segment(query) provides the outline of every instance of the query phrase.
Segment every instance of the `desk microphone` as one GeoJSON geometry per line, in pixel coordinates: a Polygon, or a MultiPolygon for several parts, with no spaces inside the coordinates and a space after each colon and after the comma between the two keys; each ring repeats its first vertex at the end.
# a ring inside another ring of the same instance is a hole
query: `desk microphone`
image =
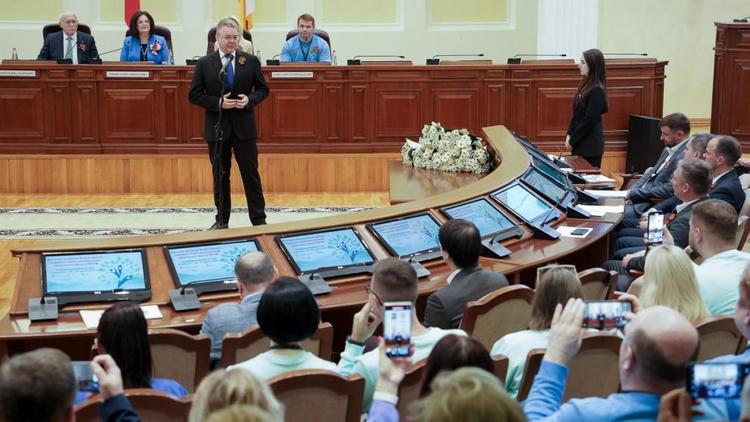
{"type": "Polygon", "coordinates": [[[116,49],[111,50],[101,53],[99,53],[99,57],[100,56],[108,54],[119,51],[123,50],[121,49],[123,48],[118,48],[116,49]]]}
{"type": "MultiPolygon", "coordinates": [[[[266,61],[266,65],[271,66],[276,66],[280,65],[280,60],[278,59],[284,52],[282,51],[266,61]]],[[[290,53],[300,50],[301,52],[302,48],[300,47],[296,47],[288,51],[290,53]]]]}
{"type": "Polygon", "coordinates": [[[746,16],[746,17],[739,19],[736,18],[734,19],[733,20],[734,23],[747,23],[750,16],[746,16]]]}
{"type": "Polygon", "coordinates": [[[608,52],[603,52],[602,55],[605,56],[648,56],[648,53],[642,52],[644,53],[637,53],[617,52],[612,53],[608,52]]]}
{"type": "Polygon", "coordinates": [[[520,53],[522,54],[517,54],[512,57],[507,59],[507,64],[521,64],[521,57],[567,57],[567,53],[553,54],[532,54],[520,53]]]}
{"type": "Polygon", "coordinates": [[[439,57],[485,57],[484,53],[480,53],[476,54],[440,54],[432,56],[432,58],[427,59],[426,62],[427,65],[436,65],[440,63],[439,57]]]}
{"type": "Polygon", "coordinates": [[[405,59],[405,56],[401,55],[355,55],[352,59],[348,59],[347,62],[348,65],[361,65],[361,58],[382,58],[401,59],[405,59]]]}
{"type": "Polygon", "coordinates": [[[180,288],[174,289],[170,289],[168,293],[171,303],[175,310],[176,311],[195,310],[201,307],[197,292],[192,288],[188,287],[194,284],[203,281],[201,280],[194,280],[194,281],[187,283],[180,288]]]}
{"type": "Polygon", "coordinates": [[[234,56],[230,55],[228,60],[224,63],[219,73],[220,77],[223,75],[224,77],[226,74],[226,68],[232,63],[234,56]]]}

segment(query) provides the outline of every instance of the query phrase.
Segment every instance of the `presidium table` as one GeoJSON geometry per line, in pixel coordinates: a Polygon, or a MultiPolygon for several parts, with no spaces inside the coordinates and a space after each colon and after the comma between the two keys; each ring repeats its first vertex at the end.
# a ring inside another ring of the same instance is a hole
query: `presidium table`
{"type": "MultiPolygon", "coordinates": [[[[388,256],[386,250],[364,225],[368,223],[427,211],[439,222],[447,221],[439,209],[444,206],[486,197],[500,188],[513,182],[525,173],[531,162],[529,154],[503,125],[482,128],[497,165],[494,170],[480,179],[449,191],[397,205],[330,217],[264,226],[212,231],[136,237],[37,242],[12,252],[21,259],[10,314],[0,321],[0,355],[11,355],[45,345],[63,349],[74,359],[88,359],[95,330],[86,328],[78,311],[82,309],[104,309],[109,304],[70,305],[63,307],[58,321],[30,322],[27,314],[28,298],[40,297],[40,259],[42,253],[131,248],[143,248],[146,252],[152,295],[147,304],[158,305],[163,318],[148,320],[150,328],[175,328],[191,333],[197,332],[206,313],[212,307],[223,302],[240,300],[236,293],[217,293],[201,295],[202,307],[196,311],[175,312],[169,304],[168,291],[176,286],[166,261],[164,246],[254,238],[273,260],[282,275],[297,275],[274,239],[279,235],[334,227],[353,227],[378,260],[388,256]]],[[[482,257],[480,263],[484,268],[504,273],[512,283],[534,284],[537,266],[553,262],[575,264],[579,270],[595,267],[607,259],[608,237],[622,214],[612,214],[586,219],[569,218],[564,214],[553,224],[592,229],[585,238],[562,237],[556,240],[533,239],[531,230],[523,225],[523,236],[502,242],[512,253],[505,259],[482,257]]],[[[354,275],[332,279],[328,282],[337,288],[331,293],[317,297],[322,311],[322,319],[334,325],[334,350],[341,350],[346,336],[351,328],[352,315],[367,301],[368,275],[354,275]]],[[[422,316],[426,296],[446,285],[446,278],[452,270],[439,258],[423,263],[432,275],[419,281],[418,313],[422,316]]],[[[514,223],[521,221],[509,214],[514,223]]]]}

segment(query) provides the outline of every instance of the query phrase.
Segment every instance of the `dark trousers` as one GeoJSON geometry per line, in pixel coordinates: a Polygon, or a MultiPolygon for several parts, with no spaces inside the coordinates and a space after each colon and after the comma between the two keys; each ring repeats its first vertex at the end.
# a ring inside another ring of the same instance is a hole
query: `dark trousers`
{"type": "Polygon", "coordinates": [[[602,168],[601,167],[602,156],[592,157],[583,156],[584,159],[590,164],[594,167],[598,168],[602,168]]]}
{"type": "Polygon", "coordinates": [[[233,135],[223,143],[208,142],[209,157],[212,165],[214,181],[214,200],[217,211],[216,221],[223,224],[228,224],[231,211],[231,192],[230,177],[232,150],[240,171],[247,203],[250,220],[253,225],[265,224],[265,202],[262,189],[262,185],[258,169],[258,153],[256,140],[240,141],[233,135]],[[221,164],[221,175],[216,167],[217,163],[215,159],[218,147],[221,164]],[[217,184],[217,178],[221,182],[217,184]]]}

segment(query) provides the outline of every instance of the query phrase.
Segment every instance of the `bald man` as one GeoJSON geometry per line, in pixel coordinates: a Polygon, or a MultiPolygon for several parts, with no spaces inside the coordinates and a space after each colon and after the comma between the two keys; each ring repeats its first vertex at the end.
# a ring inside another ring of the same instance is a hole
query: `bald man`
{"type": "MultiPolygon", "coordinates": [[[[664,306],[654,306],[637,313],[624,330],[625,334],[619,356],[621,391],[604,398],[594,397],[571,400],[562,405],[562,399],[568,371],[567,367],[578,351],[582,338],[583,302],[579,299],[571,299],[563,310],[559,304],[551,327],[549,345],[524,407],[528,420],[562,421],[657,420],[661,395],[684,385],[686,364],[696,356],[698,349],[698,333],[691,323],[678,312],[664,306]]],[[[703,400],[700,410],[704,412],[703,418],[711,420],[727,418],[726,406],[723,401],[703,400]]]]}
{"type": "Polygon", "coordinates": [[[250,252],[241,257],[235,264],[235,275],[240,297],[240,303],[225,303],[215,307],[208,312],[203,322],[200,332],[208,335],[211,339],[211,359],[215,362],[221,358],[221,349],[224,336],[231,332],[241,332],[257,323],[256,314],[260,299],[266,287],[276,279],[278,275],[277,271],[269,256],[261,252],[250,252]]]}

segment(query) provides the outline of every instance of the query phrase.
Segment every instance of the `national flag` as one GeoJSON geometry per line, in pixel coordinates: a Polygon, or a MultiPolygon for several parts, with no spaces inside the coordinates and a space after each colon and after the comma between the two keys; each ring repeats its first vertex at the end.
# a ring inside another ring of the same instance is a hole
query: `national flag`
{"type": "Polygon", "coordinates": [[[241,10],[241,14],[244,18],[244,22],[243,22],[245,29],[250,30],[253,26],[253,15],[255,11],[255,0],[238,0],[240,4],[241,10]]]}
{"type": "Polygon", "coordinates": [[[130,20],[133,14],[141,10],[140,5],[140,0],[124,0],[124,20],[127,26],[130,24],[130,20]]]}

